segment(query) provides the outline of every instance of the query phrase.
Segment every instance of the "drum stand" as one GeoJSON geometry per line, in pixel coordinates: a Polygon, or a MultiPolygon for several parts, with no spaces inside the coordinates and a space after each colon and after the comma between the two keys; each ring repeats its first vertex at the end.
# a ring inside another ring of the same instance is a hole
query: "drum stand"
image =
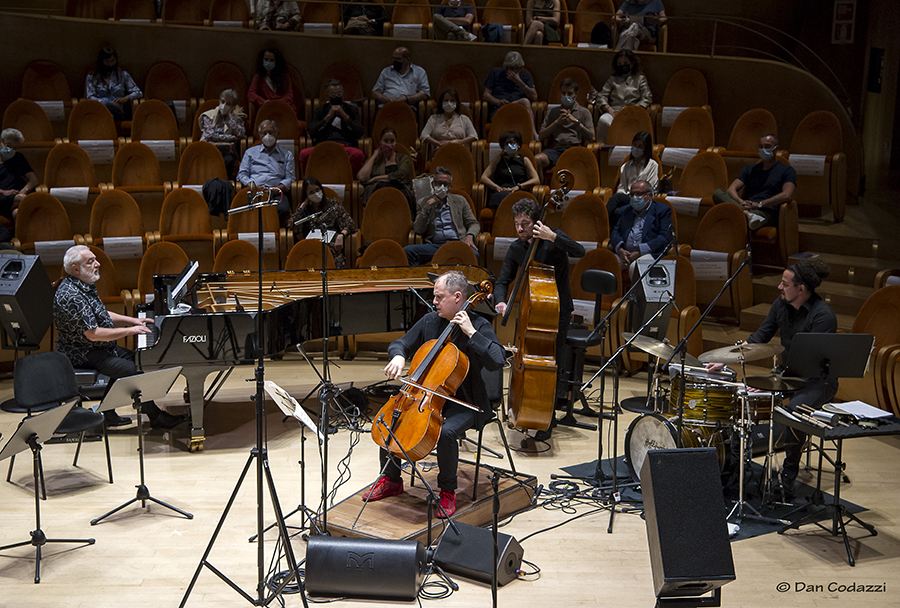
{"type": "Polygon", "coordinates": [[[771,408],[769,418],[769,427],[768,450],[765,460],[765,464],[764,491],[762,495],[762,500],[761,507],[772,506],[786,506],[792,504],[787,502],[779,476],[776,474],[777,468],[775,461],[774,438],[774,417],[775,405],[779,400],[783,400],[783,395],[779,392],[773,392],[771,398],[771,408]],[[775,501],[776,490],[780,490],[781,497],[782,501],[775,501]]]}

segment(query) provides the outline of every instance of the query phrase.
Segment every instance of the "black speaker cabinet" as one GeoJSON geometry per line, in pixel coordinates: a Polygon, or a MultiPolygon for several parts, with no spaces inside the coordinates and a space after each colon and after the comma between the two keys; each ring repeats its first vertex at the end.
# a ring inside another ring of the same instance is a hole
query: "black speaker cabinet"
{"type": "MultiPolygon", "coordinates": [[[[441,538],[434,556],[434,562],[448,572],[478,581],[490,584],[493,574],[493,534],[491,530],[456,522],[460,535],[456,534],[452,528],[448,528],[441,538]]],[[[517,578],[523,555],[523,549],[513,536],[498,533],[498,585],[501,586],[517,578]]]]}
{"type": "Polygon", "coordinates": [[[305,583],[307,592],[312,596],[335,597],[351,597],[368,599],[415,600],[426,575],[426,550],[419,541],[407,541],[317,536],[309,538],[305,566],[305,583]]]}
{"type": "Polygon", "coordinates": [[[35,255],[0,256],[0,323],[3,333],[3,349],[37,349],[52,322],[52,308],[54,291],[40,258],[35,255]]]}
{"type": "Polygon", "coordinates": [[[657,597],[700,596],[736,579],[726,520],[726,513],[715,449],[711,448],[652,450],[647,453],[641,472],[642,489],[654,588],[657,597]]]}

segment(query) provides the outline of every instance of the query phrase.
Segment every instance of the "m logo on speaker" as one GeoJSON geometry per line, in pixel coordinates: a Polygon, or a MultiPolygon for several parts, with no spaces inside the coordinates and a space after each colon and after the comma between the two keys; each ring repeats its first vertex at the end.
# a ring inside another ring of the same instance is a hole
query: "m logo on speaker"
{"type": "Polygon", "coordinates": [[[362,569],[368,564],[369,570],[374,569],[374,559],[375,555],[374,552],[365,553],[361,555],[351,551],[348,551],[347,568],[352,568],[355,564],[356,569],[362,569]]]}

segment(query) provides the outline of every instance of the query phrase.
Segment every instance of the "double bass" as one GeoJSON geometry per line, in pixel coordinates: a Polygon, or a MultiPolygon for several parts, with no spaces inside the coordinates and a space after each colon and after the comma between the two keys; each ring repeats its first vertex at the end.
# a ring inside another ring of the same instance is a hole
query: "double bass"
{"type": "MultiPolygon", "coordinates": [[[[458,400],[452,397],[467,375],[469,364],[468,357],[451,342],[454,332],[459,330],[456,324],[450,322],[437,339],[427,341],[416,352],[411,362],[409,378],[402,380],[404,387],[381,408],[375,417],[371,430],[373,441],[394,455],[415,462],[427,456],[434,448],[438,441],[443,420],[442,409],[446,400],[480,411],[477,407],[458,400]]],[[[467,311],[491,293],[493,287],[488,280],[480,284],[480,289],[467,299],[461,311],[467,311]]]]}
{"type": "MultiPolygon", "coordinates": [[[[512,362],[508,403],[508,421],[513,428],[538,430],[545,430],[549,428],[554,411],[557,376],[556,349],[556,338],[559,327],[559,298],[553,267],[535,262],[534,257],[539,238],[533,238],[528,251],[526,262],[521,266],[514,285],[507,298],[507,309],[502,322],[506,324],[521,282],[525,280],[520,305],[520,312],[517,325],[515,354],[512,362]]],[[[543,221],[549,207],[556,208],[570,189],[571,171],[561,170],[556,174],[560,185],[542,209],[539,221],[543,221]]]]}

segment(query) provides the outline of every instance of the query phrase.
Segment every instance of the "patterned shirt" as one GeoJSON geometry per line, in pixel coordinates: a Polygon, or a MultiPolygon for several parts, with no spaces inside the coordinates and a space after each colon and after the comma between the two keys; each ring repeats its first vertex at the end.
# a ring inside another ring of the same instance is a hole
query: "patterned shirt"
{"type": "Polygon", "coordinates": [[[132,99],[139,99],[143,96],[142,92],[137,86],[130,74],[123,70],[117,69],[110,74],[109,82],[107,83],[101,78],[93,74],[88,75],[86,81],[86,98],[101,101],[111,101],[123,97],[128,97],[132,99]]]}
{"type": "Polygon", "coordinates": [[[201,141],[205,141],[214,143],[219,142],[231,142],[231,137],[243,138],[245,134],[243,119],[243,114],[238,115],[235,110],[240,111],[239,105],[226,117],[219,112],[217,108],[202,114],[200,118],[201,136],[201,141]]]}
{"type": "Polygon", "coordinates": [[[57,349],[68,357],[74,366],[83,365],[87,360],[86,355],[92,350],[113,350],[116,344],[114,341],[90,341],[84,333],[97,327],[113,329],[115,326],[106,307],[102,302],[93,283],[86,283],[68,274],[60,284],[54,297],[53,310],[54,321],[58,334],[56,341],[57,349]]]}

